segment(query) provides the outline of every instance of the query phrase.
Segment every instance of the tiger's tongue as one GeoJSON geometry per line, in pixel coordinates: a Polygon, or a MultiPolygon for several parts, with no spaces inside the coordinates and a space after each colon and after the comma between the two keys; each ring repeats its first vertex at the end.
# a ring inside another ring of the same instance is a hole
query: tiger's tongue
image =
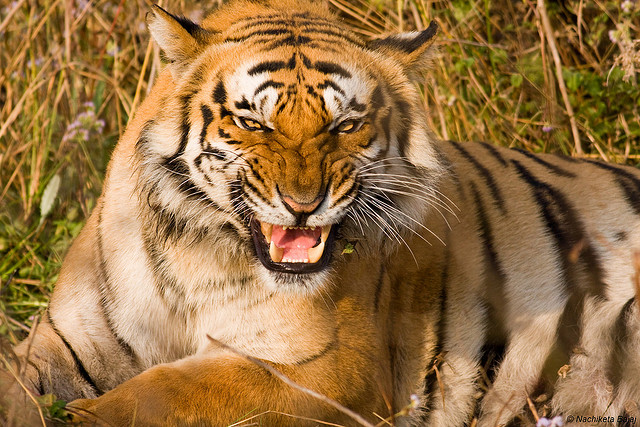
{"type": "Polygon", "coordinates": [[[278,248],[284,248],[284,258],[299,259],[306,259],[309,248],[315,246],[321,235],[321,228],[317,227],[310,229],[295,229],[289,228],[285,230],[282,225],[274,225],[271,238],[278,248]]]}

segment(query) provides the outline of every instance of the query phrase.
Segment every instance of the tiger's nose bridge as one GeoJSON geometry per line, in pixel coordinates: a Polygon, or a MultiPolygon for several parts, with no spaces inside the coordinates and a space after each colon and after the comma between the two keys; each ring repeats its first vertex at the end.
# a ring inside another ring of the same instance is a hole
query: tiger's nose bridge
{"type": "Polygon", "coordinates": [[[278,187],[282,201],[291,212],[296,213],[309,213],[314,211],[321,203],[324,198],[323,174],[321,168],[321,164],[319,156],[308,156],[304,158],[298,155],[289,158],[282,173],[282,182],[278,183],[278,187]]]}
{"type": "Polygon", "coordinates": [[[297,213],[309,213],[314,211],[320,204],[325,197],[321,174],[317,172],[306,170],[287,170],[288,175],[284,183],[278,185],[281,199],[290,211],[297,213]]]}

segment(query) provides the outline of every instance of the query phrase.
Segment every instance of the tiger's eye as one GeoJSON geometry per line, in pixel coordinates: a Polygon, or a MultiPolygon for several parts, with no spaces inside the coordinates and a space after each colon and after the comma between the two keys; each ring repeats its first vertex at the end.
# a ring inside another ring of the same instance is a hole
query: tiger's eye
{"type": "Polygon", "coordinates": [[[264,130],[265,128],[262,124],[257,121],[250,118],[244,117],[239,117],[238,119],[243,128],[247,130],[252,131],[264,130]]]}
{"type": "Polygon", "coordinates": [[[356,131],[360,128],[361,124],[361,122],[356,120],[345,120],[336,127],[336,131],[340,133],[351,133],[356,131]]]}

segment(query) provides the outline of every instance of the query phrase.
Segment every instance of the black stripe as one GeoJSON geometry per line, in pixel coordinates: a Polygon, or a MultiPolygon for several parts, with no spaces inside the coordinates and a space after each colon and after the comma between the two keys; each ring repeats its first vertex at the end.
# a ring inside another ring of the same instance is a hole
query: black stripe
{"type": "Polygon", "coordinates": [[[296,36],[292,34],[287,37],[282,39],[273,41],[270,45],[273,48],[284,45],[291,46],[298,46],[308,44],[312,39],[306,36],[298,35],[296,36]]]}
{"type": "Polygon", "coordinates": [[[614,390],[617,389],[623,377],[625,361],[636,356],[629,353],[628,348],[631,338],[631,332],[628,325],[632,315],[633,304],[636,298],[632,296],[624,305],[620,311],[613,326],[612,346],[607,373],[608,378],[613,386],[614,390]]]}
{"type": "Polygon", "coordinates": [[[323,83],[318,84],[317,87],[318,89],[323,90],[329,87],[331,88],[345,97],[345,93],[343,89],[334,82],[330,80],[326,79],[323,83]]]}
{"type": "Polygon", "coordinates": [[[213,101],[218,104],[223,105],[226,103],[227,99],[227,93],[223,83],[221,79],[217,84],[214,90],[212,97],[213,97],[213,101]]]}
{"type": "Polygon", "coordinates": [[[143,236],[144,247],[150,261],[153,273],[153,282],[154,288],[161,299],[167,306],[173,315],[180,317],[184,314],[184,307],[180,307],[180,302],[185,301],[184,289],[178,285],[176,278],[172,275],[170,276],[168,271],[169,269],[167,260],[164,258],[162,249],[158,247],[156,237],[146,233],[143,236]],[[169,297],[173,294],[173,298],[169,297]]]}
{"type": "Polygon", "coordinates": [[[310,59],[305,55],[301,53],[299,53],[299,55],[303,62],[303,64],[306,68],[313,69],[313,65],[310,59]]]}
{"type": "Polygon", "coordinates": [[[213,114],[210,108],[204,104],[200,106],[203,118],[203,127],[200,134],[200,143],[201,149],[205,150],[208,145],[206,140],[208,128],[211,123],[212,123],[213,119],[213,114]]]}
{"type": "Polygon", "coordinates": [[[446,251],[441,274],[440,281],[441,286],[439,298],[440,310],[436,327],[436,341],[432,357],[425,369],[427,373],[423,381],[423,390],[422,392],[425,397],[425,405],[420,408],[421,420],[426,425],[430,411],[433,409],[433,404],[438,385],[436,373],[432,370],[434,366],[441,366],[438,360],[444,350],[444,346],[446,341],[447,313],[446,307],[447,301],[447,291],[450,271],[449,270],[451,259],[450,251],[446,251]]]}
{"type": "Polygon", "coordinates": [[[213,157],[219,160],[223,161],[227,160],[227,156],[226,153],[218,149],[211,147],[201,153],[198,157],[194,163],[202,156],[209,157],[213,157]]]}
{"type": "MultiPolygon", "coordinates": [[[[228,184],[228,193],[230,197],[231,203],[233,207],[235,212],[243,212],[246,207],[246,203],[242,194],[242,177],[239,172],[235,180],[231,180],[228,184]]],[[[238,233],[239,237],[240,235],[239,231],[238,233]]],[[[251,245],[252,247],[255,245],[251,245]]]]}
{"type": "MultiPolygon", "coordinates": [[[[177,186],[177,189],[184,195],[187,200],[200,201],[206,201],[206,203],[219,209],[220,208],[214,201],[210,199],[206,193],[196,186],[190,177],[191,174],[188,166],[182,158],[175,159],[169,158],[170,159],[165,159],[163,163],[164,171],[168,172],[170,176],[177,186]]],[[[152,189],[148,189],[149,193],[156,193],[162,190],[154,187],[152,189]]],[[[158,206],[154,206],[156,209],[158,206]]]]}
{"type": "Polygon", "coordinates": [[[188,138],[191,126],[189,117],[190,105],[189,105],[195,93],[189,93],[180,97],[180,102],[181,106],[180,110],[182,115],[181,120],[181,126],[180,124],[181,134],[178,150],[170,157],[165,159],[166,163],[170,164],[176,161],[181,157],[185,150],[188,142],[188,138]]]}
{"type": "Polygon", "coordinates": [[[78,372],[85,382],[89,385],[96,395],[100,395],[103,393],[100,389],[96,384],[88,372],[80,359],[70,344],[64,336],[59,330],[56,326],[50,315],[48,319],[53,331],[57,334],[64,344],[70,353],[73,359],[76,366],[78,372]]]}
{"type": "MultiPolygon", "coordinates": [[[[395,115],[396,110],[399,116],[400,120],[399,119],[400,124],[397,131],[397,139],[399,155],[403,158],[405,156],[406,146],[408,145],[409,131],[412,126],[412,121],[409,113],[410,109],[410,105],[406,102],[400,99],[398,99],[394,102],[395,106],[393,110],[395,115]]],[[[398,97],[401,95],[397,95],[398,97]]]]}
{"type": "Polygon", "coordinates": [[[271,202],[267,198],[263,196],[259,189],[251,182],[249,181],[249,177],[245,175],[244,179],[242,183],[244,192],[249,196],[252,194],[256,197],[262,202],[267,204],[273,206],[271,202]]]}
{"type": "Polygon", "coordinates": [[[276,82],[272,80],[267,80],[261,84],[257,87],[254,93],[254,97],[258,95],[261,92],[269,88],[273,88],[278,89],[284,87],[284,84],[280,82],[276,82]]]}
{"type": "Polygon", "coordinates": [[[484,280],[487,288],[492,290],[486,296],[490,315],[495,318],[496,324],[491,326],[496,328],[504,325],[504,307],[508,307],[505,294],[505,286],[507,279],[498,257],[493,236],[492,226],[483,202],[480,193],[474,183],[471,183],[471,191],[476,208],[476,218],[479,228],[480,236],[484,250],[485,266],[485,276],[484,280]]]}
{"type": "Polygon", "coordinates": [[[322,73],[327,74],[335,74],[346,78],[350,78],[352,77],[351,73],[341,66],[335,63],[323,61],[317,61],[313,66],[314,69],[322,73]]]}
{"type": "Polygon", "coordinates": [[[276,72],[287,68],[287,64],[283,61],[266,61],[258,64],[250,68],[247,72],[248,76],[252,76],[266,72],[276,72]]]}
{"type": "Polygon", "coordinates": [[[374,296],[374,312],[376,312],[377,313],[379,308],[380,298],[385,277],[387,277],[385,275],[386,269],[384,265],[381,265],[378,279],[376,284],[376,288],[374,296]]]}
{"type": "Polygon", "coordinates": [[[491,193],[493,199],[493,203],[504,215],[506,212],[505,203],[499,188],[491,172],[485,167],[465,149],[460,145],[462,144],[451,141],[451,145],[465,158],[472,164],[473,164],[485,181],[491,193]]]}
{"type": "Polygon", "coordinates": [[[249,31],[253,27],[270,25],[277,26],[282,26],[294,30],[300,30],[304,33],[319,33],[337,37],[345,41],[361,47],[364,46],[363,41],[354,36],[351,32],[344,30],[336,25],[335,21],[324,19],[319,17],[315,17],[311,19],[303,19],[297,18],[293,19],[289,16],[286,17],[280,16],[273,19],[267,19],[261,16],[260,18],[255,18],[251,20],[244,20],[248,24],[241,28],[236,32],[249,31]]]}
{"type": "MultiPolygon", "coordinates": [[[[333,31],[328,24],[326,27],[317,25],[312,27],[310,26],[303,28],[302,31],[304,33],[319,34],[340,39],[341,41],[345,41],[349,43],[353,44],[357,46],[363,46],[363,42],[355,37],[351,34],[346,32],[333,31]]],[[[329,40],[335,44],[336,40],[329,40]]],[[[315,41],[324,39],[314,39],[315,41]]],[[[335,29],[335,26],[331,27],[335,29]]]]}
{"type": "Polygon", "coordinates": [[[548,169],[551,172],[557,175],[565,177],[574,178],[576,177],[576,174],[565,170],[558,166],[550,163],[544,160],[538,156],[534,154],[527,151],[520,149],[516,148],[512,150],[514,150],[529,158],[548,169]]]}
{"type": "Polygon", "coordinates": [[[601,299],[605,298],[605,289],[602,279],[602,273],[600,259],[586,235],[585,228],[576,211],[566,198],[563,193],[550,185],[537,179],[519,161],[511,160],[519,174],[532,188],[536,201],[540,207],[546,225],[555,241],[567,270],[576,271],[578,261],[583,261],[587,275],[586,280],[576,280],[576,289],[580,289],[589,295],[595,296],[601,299]],[[577,245],[582,249],[576,253],[577,245]]]}
{"type": "MultiPolygon", "coordinates": [[[[340,197],[335,200],[334,199],[333,205],[335,206],[341,203],[344,199],[349,199],[353,200],[358,193],[360,188],[360,184],[356,181],[354,180],[351,187],[340,197]]],[[[342,183],[339,184],[342,185],[342,183]]]]}
{"type": "Polygon", "coordinates": [[[283,35],[287,35],[291,34],[291,28],[272,28],[274,29],[259,30],[251,32],[247,34],[242,35],[233,37],[228,37],[223,40],[226,42],[242,42],[254,37],[263,36],[270,36],[268,37],[283,35]]]}
{"type": "Polygon", "coordinates": [[[106,324],[112,335],[123,350],[135,363],[137,360],[137,356],[133,349],[128,342],[117,333],[111,319],[111,314],[107,306],[106,293],[111,293],[111,279],[108,272],[106,262],[104,255],[104,244],[101,226],[102,222],[103,204],[101,203],[98,208],[97,244],[97,249],[99,261],[99,268],[98,273],[100,281],[100,294],[101,292],[100,304],[106,324]]]}
{"type": "Polygon", "coordinates": [[[580,325],[586,298],[593,297],[603,301],[605,297],[605,286],[603,282],[600,260],[585,234],[583,225],[574,209],[562,193],[553,187],[537,179],[519,161],[511,160],[521,178],[530,186],[535,200],[539,207],[542,217],[559,253],[562,266],[562,281],[565,285],[566,304],[558,324],[557,341],[554,349],[545,363],[544,372],[556,372],[562,365],[567,364],[581,337],[580,325]]]}
{"type": "Polygon", "coordinates": [[[255,110],[255,104],[250,103],[244,96],[241,101],[236,101],[234,104],[237,109],[254,110],[255,110]]]}
{"type": "MultiPolygon", "coordinates": [[[[484,295],[488,328],[486,334],[485,343],[482,348],[482,356],[480,362],[484,369],[490,386],[495,378],[500,363],[503,359],[505,351],[505,344],[509,338],[505,330],[505,323],[504,307],[508,306],[505,290],[507,279],[499,260],[495,245],[491,223],[480,194],[475,184],[471,183],[471,192],[475,203],[480,236],[484,250],[484,280],[485,288],[492,290],[484,295]]],[[[475,411],[480,411],[478,405],[475,411]]]]}
{"type": "MultiPolygon", "coordinates": [[[[306,86],[307,92],[311,97],[319,100],[321,96],[320,95],[315,89],[312,85],[308,85],[308,83],[306,86]]],[[[311,102],[308,99],[307,101],[307,105],[312,106],[311,102]]],[[[317,86],[319,87],[317,88],[321,89],[322,84],[321,84],[317,86]]]]}
{"type": "MultiPolygon", "coordinates": [[[[187,234],[186,232],[188,228],[188,220],[186,219],[177,217],[175,213],[162,207],[159,207],[154,210],[154,219],[153,223],[155,231],[154,236],[165,245],[170,240],[175,241],[187,234]]],[[[193,233],[189,233],[191,236],[193,233]]]]}
{"type": "Polygon", "coordinates": [[[378,83],[373,92],[371,98],[371,103],[373,107],[373,108],[380,109],[385,107],[386,105],[385,99],[382,87],[380,83],[378,83]]]}
{"type": "Polygon", "coordinates": [[[371,143],[375,142],[378,136],[377,133],[374,133],[368,140],[366,143],[360,145],[361,148],[368,148],[373,144],[371,143]]]}
{"type": "Polygon", "coordinates": [[[226,117],[227,116],[232,116],[232,114],[228,109],[221,105],[219,113],[220,115],[220,119],[222,119],[226,117]]]}
{"type": "Polygon", "coordinates": [[[500,152],[497,147],[488,143],[481,143],[481,144],[491,155],[493,157],[499,161],[502,166],[507,166],[507,162],[500,152]]]}
{"type": "Polygon", "coordinates": [[[392,113],[391,111],[387,111],[380,117],[379,122],[380,124],[384,133],[385,138],[388,144],[390,142],[391,138],[391,129],[392,123],[391,121],[392,117],[392,113]]]}
{"type": "MultiPolygon", "coordinates": [[[[326,355],[330,351],[336,347],[337,340],[335,340],[330,342],[319,352],[314,355],[308,357],[308,358],[298,361],[294,362],[295,366],[300,366],[314,361],[326,355]]],[[[337,335],[337,330],[334,334],[337,335]]]]}
{"type": "Polygon", "coordinates": [[[41,396],[47,393],[53,393],[53,387],[51,383],[49,382],[50,386],[45,391],[45,388],[43,384],[43,380],[44,378],[42,374],[42,373],[37,365],[29,359],[28,358],[27,363],[29,365],[36,370],[37,373],[38,383],[36,386],[36,390],[35,391],[41,396]]]}
{"type": "Polygon", "coordinates": [[[148,133],[149,130],[156,122],[152,119],[145,122],[139,135],[135,145],[137,152],[142,152],[146,149],[149,142],[149,138],[148,133]]]}
{"type": "Polygon", "coordinates": [[[364,104],[358,103],[355,97],[351,99],[349,103],[349,107],[353,110],[358,112],[362,112],[366,110],[366,105],[364,104]]]}
{"type": "Polygon", "coordinates": [[[616,182],[625,194],[625,198],[636,214],[640,214],[640,179],[634,175],[620,167],[613,166],[609,164],[591,160],[586,161],[595,166],[608,171],[612,173],[616,182]]]}

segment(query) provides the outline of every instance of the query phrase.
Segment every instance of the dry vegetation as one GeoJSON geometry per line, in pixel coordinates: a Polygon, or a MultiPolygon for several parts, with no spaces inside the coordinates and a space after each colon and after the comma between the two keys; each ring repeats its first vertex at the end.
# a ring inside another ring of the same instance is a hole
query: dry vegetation
{"type": "MultiPolygon", "coordinates": [[[[98,198],[109,154],[135,108],[148,91],[162,64],[157,50],[150,42],[143,20],[150,6],[142,0],[1,0],[0,5],[0,282],[0,339],[14,343],[26,334],[35,317],[44,309],[64,253],[98,198]]],[[[433,18],[440,24],[440,55],[424,82],[424,99],[434,129],[443,138],[461,140],[484,140],[534,151],[598,157],[608,161],[636,164],[640,158],[640,93],[637,70],[640,66],[640,13],[640,1],[563,1],[546,3],[541,0],[510,1],[506,0],[447,1],[429,0],[330,0],[330,4],[366,38],[382,33],[425,28],[433,18]]],[[[198,21],[203,14],[187,2],[168,0],[162,6],[198,21]]],[[[214,8],[218,1],[197,2],[201,9],[214,8]]]]}

